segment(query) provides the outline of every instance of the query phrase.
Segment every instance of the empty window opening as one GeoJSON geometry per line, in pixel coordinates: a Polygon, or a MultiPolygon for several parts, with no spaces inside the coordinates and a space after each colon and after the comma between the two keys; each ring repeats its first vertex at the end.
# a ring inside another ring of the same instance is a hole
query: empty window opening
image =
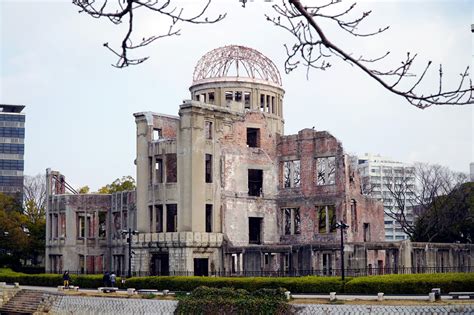
{"type": "Polygon", "coordinates": [[[284,208],[283,210],[282,208],[283,213],[284,227],[284,234],[287,235],[297,234],[301,234],[301,225],[300,212],[299,208],[284,208]]]}
{"type": "Polygon", "coordinates": [[[263,192],[262,188],[263,184],[263,172],[262,170],[254,169],[249,169],[248,172],[248,195],[251,196],[262,196],[263,192]]]}
{"type": "Polygon", "coordinates": [[[201,94],[200,97],[200,102],[204,102],[205,104],[206,100],[206,94],[201,94]]]}
{"type": "Polygon", "coordinates": [[[264,112],[265,110],[265,95],[261,94],[260,97],[260,111],[264,112]]]}
{"type": "Polygon", "coordinates": [[[322,234],[327,233],[332,233],[336,231],[336,221],[335,206],[333,205],[328,205],[324,206],[318,206],[316,207],[318,216],[318,233],[322,234]]]}
{"type": "Polygon", "coordinates": [[[177,182],[177,158],[176,154],[166,154],[166,180],[168,183],[172,183],[177,182]]]}
{"type": "Polygon", "coordinates": [[[333,156],[334,157],[329,157],[317,158],[316,160],[317,168],[317,175],[316,184],[319,185],[334,185],[335,183],[335,157],[333,156]]]}
{"type": "Polygon", "coordinates": [[[275,114],[275,104],[276,106],[275,101],[275,97],[273,96],[272,95],[271,102],[272,113],[275,114]]]}
{"type": "Polygon", "coordinates": [[[153,229],[153,206],[152,206],[147,207],[149,208],[149,228],[150,232],[154,232],[153,229]]]}
{"type": "Polygon", "coordinates": [[[158,140],[162,138],[163,137],[162,134],[162,129],[158,128],[154,128],[153,131],[153,140],[158,140]]]}
{"type": "Polygon", "coordinates": [[[155,208],[155,219],[156,221],[155,230],[158,234],[159,233],[163,232],[163,206],[161,205],[156,205],[155,208]]]}
{"type": "Polygon", "coordinates": [[[194,258],[194,276],[208,276],[209,274],[209,263],[208,258],[194,258]]]}
{"type": "Polygon", "coordinates": [[[215,102],[215,96],[214,92],[210,92],[209,94],[208,92],[208,99],[210,104],[214,104],[215,102]]]}
{"type": "Polygon", "coordinates": [[[363,234],[364,232],[363,238],[364,242],[369,242],[370,240],[370,223],[364,223],[363,226],[363,234]]]}
{"type": "Polygon", "coordinates": [[[85,222],[85,218],[84,214],[80,214],[82,215],[78,215],[77,234],[79,239],[80,238],[85,238],[86,232],[85,222]]]}
{"type": "Polygon", "coordinates": [[[166,206],[167,214],[166,218],[167,222],[167,231],[165,232],[177,232],[177,205],[175,204],[167,204],[166,206]]]}
{"type": "Polygon", "coordinates": [[[208,183],[212,183],[212,155],[210,154],[205,154],[205,182],[208,183]]]}
{"type": "Polygon", "coordinates": [[[206,204],[205,215],[205,231],[208,233],[212,232],[212,205],[210,204],[206,204]]]}
{"type": "Polygon", "coordinates": [[[269,253],[265,253],[264,256],[264,263],[265,265],[269,265],[271,260],[271,254],[269,253]]]}
{"type": "Polygon", "coordinates": [[[155,182],[158,183],[162,183],[163,181],[163,161],[161,158],[157,158],[155,161],[155,182]]]}
{"type": "Polygon", "coordinates": [[[233,100],[233,92],[231,91],[226,91],[225,94],[225,98],[226,102],[229,102],[233,100]]]}
{"type": "Polygon", "coordinates": [[[236,91],[235,94],[235,101],[238,102],[242,102],[242,92],[240,91],[236,91]]]}
{"type": "Polygon", "coordinates": [[[101,238],[105,238],[106,236],[107,227],[106,223],[107,213],[103,211],[100,211],[98,215],[99,219],[99,231],[98,231],[100,239],[101,238]]]}
{"type": "Polygon", "coordinates": [[[208,121],[205,121],[205,139],[209,139],[208,140],[212,139],[213,133],[213,126],[212,122],[208,121]]]}
{"type": "Polygon", "coordinates": [[[66,237],[66,215],[65,213],[61,213],[59,214],[60,226],[60,232],[59,236],[63,238],[66,237]]]}
{"type": "Polygon", "coordinates": [[[332,273],[332,255],[330,254],[323,254],[323,263],[322,261],[323,273],[325,275],[331,275],[332,273]]]}
{"type": "Polygon", "coordinates": [[[271,111],[271,102],[270,104],[271,97],[272,96],[268,95],[266,97],[266,112],[270,113],[271,111]]]}
{"type": "Polygon", "coordinates": [[[262,218],[250,217],[249,218],[249,243],[252,244],[261,244],[261,232],[262,218]]]}
{"type": "Polygon", "coordinates": [[[249,92],[244,92],[244,104],[246,109],[250,109],[251,107],[251,103],[250,99],[251,97],[251,93],[249,92]]]}
{"type": "Polygon", "coordinates": [[[298,187],[300,186],[300,160],[296,160],[292,161],[287,161],[283,162],[283,187],[285,188],[298,187]]]}
{"type": "Polygon", "coordinates": [[[260,129],[256,128],[247,128],[247,145],[250,147],[260,147],[260,129]]]}

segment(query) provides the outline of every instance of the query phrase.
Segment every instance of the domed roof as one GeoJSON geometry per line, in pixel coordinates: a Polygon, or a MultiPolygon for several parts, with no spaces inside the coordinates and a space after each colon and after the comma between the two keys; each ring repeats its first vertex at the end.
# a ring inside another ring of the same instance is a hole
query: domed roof
{"type": "Polygon", "coordinates": [[[193,76],[193,85],[200,81],[208,79],[229,77],[240,78],[248,78],[256,80],[262,80],[274,85],[281,86],[282,84],[280,74],[275,64],[268,58],[259,52],[253,49],[247,47],[235,45],[231,45],[215,49],[207,53],[200,59],[195,68],[193,76]]]}

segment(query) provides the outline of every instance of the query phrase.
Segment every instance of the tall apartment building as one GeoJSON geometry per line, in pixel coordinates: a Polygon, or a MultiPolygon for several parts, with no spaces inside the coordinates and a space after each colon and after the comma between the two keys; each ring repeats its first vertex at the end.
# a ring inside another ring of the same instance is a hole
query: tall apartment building
{"type": "Polygon", "coordinates": [[[25,119],[25,114],[21,112],[25,106],[21,105],[12,105],[0,104],[0,192],[4,193],[17,195],[20,199],[22,198],[23,184],[24,158],[25,119]]]}
{"type": "MultiPolygon", "coordinates": [[[[409,185],[415,185],[414,171],[414,167],[399,161],[395,161],[389,158],[367,153],[363,156],[358,158],[358,162],[359,170],[362,181],[362,186],[365,193],[378,200],[383,201],[384,209],[385,238],[387,241],[400,240],[404,240],[409,237],[403,231],[400,225],[393,217],[393,213],[399,213],[400,211],[393,196],[394,184],[402,182],[409,185]],[[392,216],[388,215],[392,213],[392,216]]],[[[412,192],[407,192],[405,196],[405,212],[407,215],[408,222],[413,222],[413,207],[415,203],[412,192]]]]}

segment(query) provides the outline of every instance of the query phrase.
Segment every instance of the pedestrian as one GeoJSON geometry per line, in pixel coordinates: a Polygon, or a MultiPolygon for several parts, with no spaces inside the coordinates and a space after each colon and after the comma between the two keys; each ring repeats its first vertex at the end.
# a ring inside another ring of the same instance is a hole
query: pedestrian
{"type": "Polygon", "coordinates": [[[110,275],[108,271],[107,271],[104,273],[103,280],[104,287],[109,287],[110,285],[109,286],[110,282],[110,275]]]}
{"type": "Polygon", "coordinates": [[[70,276],[68,271],[65,271],[63,274],[63,282],[64,288],[69,288],[70,276]]]}
{"type": "Polygon", "coordinates": [[[114,272],[112,272],[110,276],[110,279],[111,287],[115,287],[116,283],[116,276],[114,272]]]}

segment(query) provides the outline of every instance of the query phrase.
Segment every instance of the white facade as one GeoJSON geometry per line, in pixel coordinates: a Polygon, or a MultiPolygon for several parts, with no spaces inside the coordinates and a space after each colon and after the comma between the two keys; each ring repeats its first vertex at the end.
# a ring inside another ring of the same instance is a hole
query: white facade
{"type": "MultiPolygon", "coordinates": [[[[411,186],[414,188],[415,182],[414,171],[414,167],[408,164],[390,159],[379,155],[366,153],[363,157],[358,157],[358,167],[361,175],[362,183],[362,187],[365,193],[369,194],[372,198],[383,201],[385,214],[384,216],[385,234],[386,241],[398,241],[408,239],[407,234],[403,232],[402,228],[398,222],[388,215],[388,213],[399,213],[396,202],[390,189],[394,190],[394,184],[402,182],[411,186]]],[[[405,197],[405,212],[408,223],[413,223],[413,207],[415,203],[413,192],[406,192],[405,197]]]]}

